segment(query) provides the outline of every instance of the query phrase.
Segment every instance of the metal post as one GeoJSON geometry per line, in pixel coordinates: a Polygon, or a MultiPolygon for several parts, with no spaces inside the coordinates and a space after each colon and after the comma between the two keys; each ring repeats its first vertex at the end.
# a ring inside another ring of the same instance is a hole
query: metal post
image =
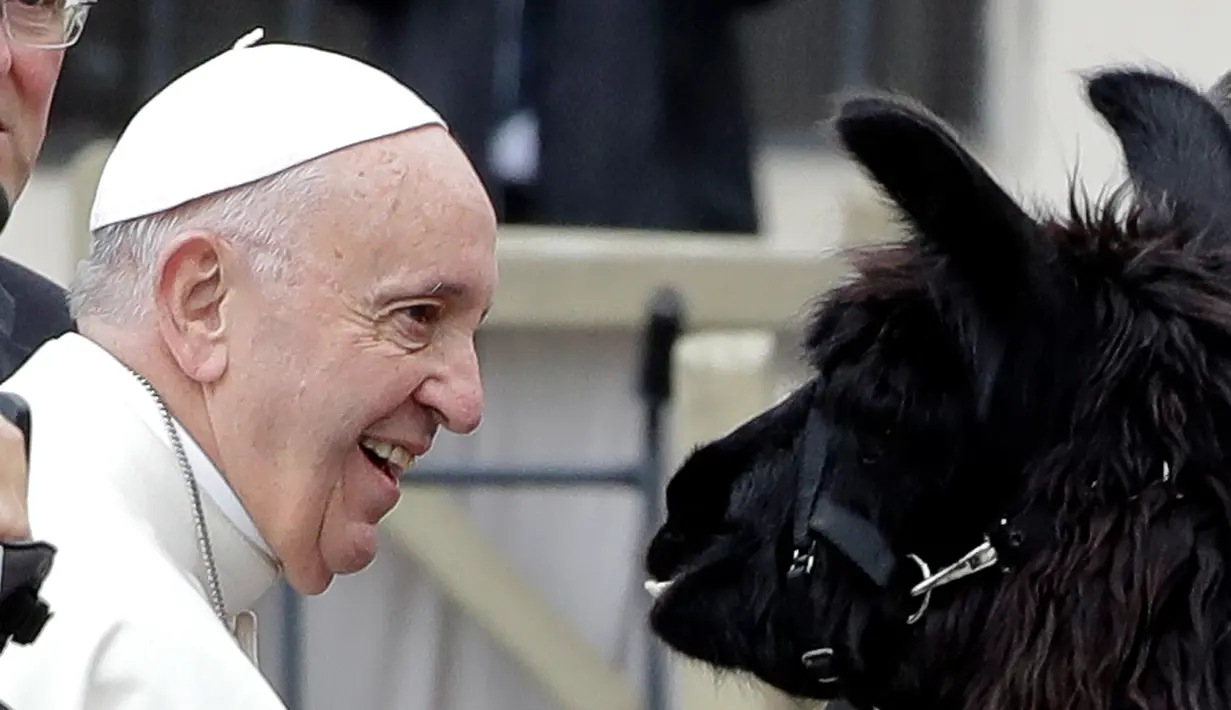
{"type": "MultiPolygon", "coordinates": [[[[663,450],[662,420],[663,410],[671,395],[671,365],[674,346],[682,330],[683,308],[681,296],[674,289],[662,288],[651,299],[644,340],[640,391],[646,407],[645,436],[642,489],[644,509],[642,524],[642,549],[648,546],[660,523],[662,514],[663,450]]],[[[651,635],[647,635],[645,690],[645,710],[664,710],[666,706],[666,670],[660,645],[651,635]]]]}
{"type": "Polygon", "coordinates": [[[298,594],[286,583],[282,584],[283,624],[280,639],[282,643],[281,653],[282,687],[283,700],[288,710],[302,710],[302,633],[300,621],[300,607],[301,601],[298,594]]]}
{"type": "Polygon", "coordinates": [[[869,61],[872,44],[874,14],[875,10],[873,0],[842,0],[839,4],[839,17],[837,25],[840,29],[838,70],[839,86],[844,89],[859,88],[865,87],[869,80],[869,61]]]}
{"type": "Polygon", "coordinates": [[[403,484],[420,485],[482,487],[488,488],[515,487],[561,487],[582,486],[594,488],[607,486],[614,487],[641,487],[644,474],[642,465],[607,468],[596,467],[579,469],[548,467],[530,469],[499,466],[479,466],[460,469],[444,468],[413,469],[403,474],[401,480],[403,484]]]}

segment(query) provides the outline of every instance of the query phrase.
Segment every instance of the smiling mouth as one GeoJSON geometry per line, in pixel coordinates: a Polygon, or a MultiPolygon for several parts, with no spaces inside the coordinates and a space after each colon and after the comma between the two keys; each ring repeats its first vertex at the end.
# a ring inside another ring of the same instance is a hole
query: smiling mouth
{"type": "Polygon", "coordinates": [[[403,473],[413,465],[416,456],[402,446],[382,441],[369,437],[365,437],[360,440],[359,447],[369,461],[374,466],[396,481],[400,480],[403,473]]]}

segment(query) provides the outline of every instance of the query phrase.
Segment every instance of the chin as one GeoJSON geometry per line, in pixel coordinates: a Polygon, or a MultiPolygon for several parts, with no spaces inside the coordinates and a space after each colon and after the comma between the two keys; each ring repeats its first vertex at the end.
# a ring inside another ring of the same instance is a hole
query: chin
{"type": "Polygon", "coordinates": [[[371,565],[377,555],[379,544],[378,524],[365,521],[356,521],[346,524],[342,538],[332,545],[322,544],[322,556],[326,567],[332,575],[348,575],[362,571],[371,565]]]}
{"type": "Polygon", "coordinates": [[[286,582],[296,593],[305,596],[316,596],[327,590],[332,583],[334,575],[320,565],[312,565],[311,569],[306,570],[301,568],[288,565],[286,569],[286,582]]]}
{"type": "Polygon", "coordinates": [[[327,591],[338,575],[347,575],[361,570],[370,564],[375,555],[376,534],[374,530],[363,530],[373,526],[350,524],[339,530],[334,529],[334,535],[328,536],[329,527],[319,540],[318,544],[292,559],[284,560],[286,582],[296,593],[306,596],[315,596],[327,591]]]}

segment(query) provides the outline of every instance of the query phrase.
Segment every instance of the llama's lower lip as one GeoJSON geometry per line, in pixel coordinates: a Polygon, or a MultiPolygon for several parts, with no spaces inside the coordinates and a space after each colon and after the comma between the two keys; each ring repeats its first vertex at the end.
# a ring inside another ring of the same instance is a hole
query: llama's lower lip
{"type": "Polygon", "coordinates": [[[644,587],[653,599],[657,600],[670,588],[674,580],[660,581],[651,579],[644,582],[644,587]]]}

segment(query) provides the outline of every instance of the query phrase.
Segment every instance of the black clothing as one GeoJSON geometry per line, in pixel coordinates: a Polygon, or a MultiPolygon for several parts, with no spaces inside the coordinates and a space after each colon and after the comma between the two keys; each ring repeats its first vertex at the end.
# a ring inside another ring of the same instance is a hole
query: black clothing
{"type": "Polygon", "coordinates": [[[365,11],[372,24],[372,62],[416,90],[441,113],[488,187],[502,220],[560,225],[755,234],[760,227],[752,181],[752,131],[736,29],[742,13],[772,0],[524,0],[523,24],[507,17],[523,0],[341,0],[365,11]],[[518,106],[531,106],[539,119],[540,148],[537,179],[530,186],[504,186],[487,159],[487,143],[495,128],[518,106]],[[513,96],[504,74],[510,62],[496,59],[509,42],[520,43],[522,77],[513,96]]]}
{"type": "Polygon", "coordinates": [[[67,295],[64,289],[48,279],[13,261],[0,257],[0,381],[7,379],[42,343],[76,329],[68,311],[67,295]]]}
{"type": "MultiPolygon", "coordinates": [[[[68,308],[66,291],[48,279],[13,261],[0,257],[0,382],[12,375],[41,344],[75,329],[68,308]]],[[[51,568],[55,552],[54,546],[41,542],[3,542],[0,572],[0,651],[10,640],[23,645],[34,641],[51,615],[38,593],[51,568]]],[[[32,411],[31,422],[38,419],[32,411]]]]}

